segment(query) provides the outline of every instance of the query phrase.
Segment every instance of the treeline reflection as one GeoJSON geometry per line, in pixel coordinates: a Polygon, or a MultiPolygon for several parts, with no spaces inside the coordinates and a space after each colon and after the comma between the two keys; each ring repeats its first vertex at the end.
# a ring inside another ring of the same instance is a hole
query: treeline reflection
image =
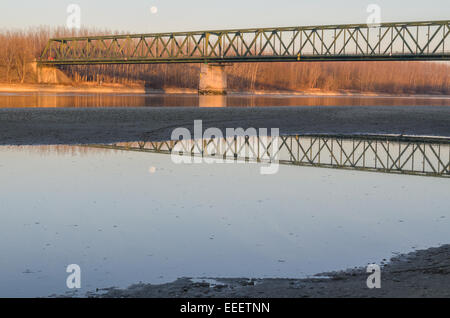
{"type": "Polygon", "coordinates": [[[424,106],[428,105],[441,106],[450,106],[450,99],[445,97],[431,97],[427,96],[403,97],[381,96],[318,96],[281,94],[277,95],[247,95],[231,94],[227,96],[199,96],[195,94],[68,94],[51,94],[15,93],[0,93],[0,108],[31,108],[36,107],[40,108],[87,107],[201,107],[266,107],[289,106],[424,106]]]}

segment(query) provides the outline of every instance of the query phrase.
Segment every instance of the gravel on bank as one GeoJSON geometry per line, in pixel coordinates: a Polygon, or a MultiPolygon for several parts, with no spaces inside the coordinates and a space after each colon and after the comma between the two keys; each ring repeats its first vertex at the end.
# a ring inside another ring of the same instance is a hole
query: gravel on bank
{"type": "Polygon", "coordinates": [[[215,109],[193,108],[61,108],[54,109],[40,108],[0,109],[0,145],[65,144],[83,144],[137,141],[144,139],[157,141],[170,139],[173,129],[180,127],[192,129],[194,120],[202,120],[204,129],[214,127],[224,130],[228,128],[280,128],[280,134],[305,134],[309,133],[326,134],[386,134],[440,136],[450,137],[450,107],[440,106],[402,106],[388,107],[378,106],[364,107],[280,107],[258,108],[229,108],[215,109]]]}

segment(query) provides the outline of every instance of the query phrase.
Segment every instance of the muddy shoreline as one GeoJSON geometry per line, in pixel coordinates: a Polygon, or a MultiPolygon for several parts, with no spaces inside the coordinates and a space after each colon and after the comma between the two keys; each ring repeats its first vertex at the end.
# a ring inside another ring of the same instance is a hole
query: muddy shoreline
{"type": "Polygon", "coordinates": [[[53,109],[37,108],[0,109],[0,145],[25,145],[96,144],[147,140],[158,141],[171,139],[172,132],[175,128],[184,127],[193,131],[194,120],[203,120],[203,128],[216,127],[225,132],[225,128],[280,128],[280,134],[342,134],[346,135],[383,134],[432,136],[450,137],[450,107],[442,106],[354,106],[338,107],[325,107],[275,107],[253,108],[230,108],[212,109],[185,107],[169,108],[60,108],[53,109]]]}
{"type": "Polygon", "coordinates": [[[369,275],[366,271],[366,267],[362,267],[329,273],[321,273],[312,278],[304,279],[282,279],[220,278],[198,279],[194,281],[189,278],[181,278],[171,283],[159,285],[143,284],[133,285],[126,289],[109,288],[88,293],[86,297],[113,298],[344,298],[348,297],[357,298],[375,297],[380,298],[450,298],[450,244],[439,247],[416,251],[408,254],[396,256],[381,266],[381,289],[368,289],[366,282],[369,275]]]}

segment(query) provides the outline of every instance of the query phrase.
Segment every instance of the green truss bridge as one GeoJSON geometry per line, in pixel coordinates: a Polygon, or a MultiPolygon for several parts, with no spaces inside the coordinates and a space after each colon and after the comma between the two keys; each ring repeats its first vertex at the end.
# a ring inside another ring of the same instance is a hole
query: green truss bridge
{"type": "MultiPolygon", "coordinates": [[[[450,20],[442,21],[383,23],[375,26],[363,24],[291,27],[277,28],[266,28],[166,33],[55,38],[50,40],[37,62],[39,66],[84,65],[97,64],[140,64],[163,63],[198,63],[222,65],[227,63],[250,62],[334,61],[450,60],[450,20]]],[[[219,82],[223,79],[220,71],[215,72],[204,70],[204,75],[219,82]]]]}

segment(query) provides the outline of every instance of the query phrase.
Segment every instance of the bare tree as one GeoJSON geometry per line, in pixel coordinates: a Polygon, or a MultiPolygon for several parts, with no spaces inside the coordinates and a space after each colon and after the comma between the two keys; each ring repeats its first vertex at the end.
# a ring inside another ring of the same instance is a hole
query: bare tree
{"type": "Polygon", "coordinates": [[[5,76],[6,82],[10,83],[12,80],[10,75],[15,63],[16,53],[14,46],[13,36],[12,36],[11,32],[7,32],[1,36],[1,42],[3,43],[0,47],[0,65],[4,67],[5,71],[5,76]]]}
{"type": "Polygon", "coordinates": [[[33,59],[31,52],[31,48],[28,42],[27,36],[23,34],[17,34],[14,38],[14,43],[15,57],[14,61],[15,63],[15,67],[20,83],[24,83],[27,73],[27,69],[28,65],[33,59]]]}

